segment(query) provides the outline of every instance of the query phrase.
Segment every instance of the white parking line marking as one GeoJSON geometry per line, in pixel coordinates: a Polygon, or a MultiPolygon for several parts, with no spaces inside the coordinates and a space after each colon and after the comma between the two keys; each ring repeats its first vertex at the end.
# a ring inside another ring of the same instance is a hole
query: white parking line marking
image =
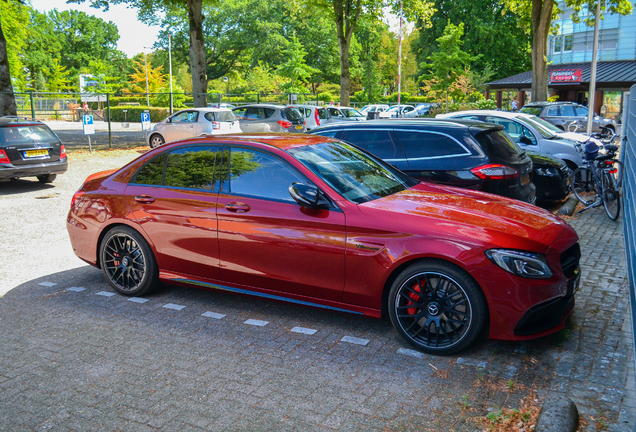
{"type": "Polygon", "coordinates": [[[52,287],[57,285],[57,283],[49,282],[42,282],[38,284],[39,286],[52,287]]]}
{"type": "Polygon", "coordinates": [[[128,301],[142,304],[148,302],[149,300],[144,298],[132,297],[128,299],[128,301]]]}
{"type": "Polygon", "coordinates": [[[465,359],[461,357],[457,359],[456,363],[466,365],[479,367],[484,368],[486,367],[488,362],[484,361],[480,361],[471,359],[465,359]]]}
{"type": "Polygon", "coordinates": [[[255,326],[261,326],[261,327],[266,325],[270,323],[267,321],[251,319],[249,319],[245,321],[244,324],[255,326]]]}
{"type": "Polygon", "coordinates": [[[85,288],[79,287],[71,287],[67,288],[67,291],[77,292],[81,292],[86,290],[85,288]]]}
{"type": "Polygon", "coordinates": [[[414,350],[402,348],[399,348],[397,351],[398,354],[400,354],[422,359],[426,358],[426,356],[424,353],[414,350]]]}
{"type": "Polygon", "coordinates": [[[317,330],[308,328],[300,327],[295,327],[290,330],[293,332],[310,335],[316,334],[317,330]]]}
{"type": "Polygon", "coordinates": [[[175,310],[179,310],[177,311],[184,309],[186,306],[179,305],[170,303],[167,304],[162,307],[165,308],[175,310]]]}
{"type": "Polygon", "coordinates": [[[217,319],[221,319],[225,317],[227,315],[218,313],[208,311],[208,312],[203,313],[202,316],[217,319]]]}
{"type": "Polygon", "coordinates": [[[348,336],[344,336],[340,341],[345,342],[359,345],[366,346],[370,341],[365,339],[354,337],[348,336]]]}
{"type": "Polygon", "coordinates": [[[116,295],[115,293],[102,291],[103,292],[99,292],[95,294],[98,295],[107,297],[111,297],[116,295]]]}

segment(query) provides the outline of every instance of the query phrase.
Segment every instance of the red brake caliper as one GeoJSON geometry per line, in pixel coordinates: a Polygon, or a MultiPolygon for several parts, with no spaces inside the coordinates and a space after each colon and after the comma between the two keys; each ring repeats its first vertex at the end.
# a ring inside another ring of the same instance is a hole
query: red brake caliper
{"type": "MultiPolygon", "coordinates": [[[[414,293],[415,292],[409,292],[409,296],[413,301],[418,302],[420,301],[420,296],[414,293]]],[[[408,308],[406,312],[410,315],[414,315],[416,314],[418,309],[416,308],[408,308]]],[[[421,293],[421,291],[418,283],[417,283],[412,287],[413,291],[417,291],[416,292],[421,293]]],[[[414,303],[410,301],[408,301],[407,306],[413,305],[414,303]]]]}

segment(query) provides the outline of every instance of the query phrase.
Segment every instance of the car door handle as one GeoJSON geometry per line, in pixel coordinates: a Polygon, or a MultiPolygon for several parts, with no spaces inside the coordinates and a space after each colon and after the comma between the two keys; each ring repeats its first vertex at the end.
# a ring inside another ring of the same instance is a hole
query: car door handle
{"type": "Polygon", "coordinates": [[[229,203],[224,207],[229,211],[239,213],[249,212],[247,211],[252,210],[250,206],[244,203],[235,202],[233,203],[229,203]]]}
{"type": "Polygon", "coordinates": [[[135,201],[139,202],[140,203],[151,203],[155,201],[155,198],[151,196],[147,195],[141,195],[135,197],[135,201]]]}

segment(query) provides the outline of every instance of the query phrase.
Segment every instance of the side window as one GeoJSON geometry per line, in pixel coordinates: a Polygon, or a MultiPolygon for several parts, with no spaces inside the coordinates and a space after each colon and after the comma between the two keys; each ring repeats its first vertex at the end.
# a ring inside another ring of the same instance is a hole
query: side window
{"type": "Polygon", "coordinates": [[[190,117],[191,119],[192,112],[185,111],[175,115],[171,118],[171,122],[174,123],[185,123],[190,122],[190,117]]]}
{"type": "Polygon", "coordinates": [[[469,152],[453,139],[443,134],[415,131],[411,131],[395,130],[395,133],[403,149],[406,156],[409,160],[425,158],[433,158],[467,154],[469,152]]]}
{"type": "Polygon", "coordinates": [[[246,114],[247,108],[243,107],[241,107],[233,109],[233,112],[236,117],[240,119],[244,119],[246,114]]]}
{"type": "Polygon", "coordinates": [[[382,159],[404,159],[404,155],[401,150],[398,149],[391,139],[390,132],[385,130],[352,130],[347,133],[345,140],[362,148],[382,159]]]}
{"type": "Polygon", "coordinates": [[[569,117],[573,117],[577,114],[575,114],[574,106],[570,105],[562,105],[560,108],[561,116],[569,117]]]}
{"type": "Polygon", "coordinates": [[[329,112],[332,117],[342,117],[342,116],[339,110],[335,108],[328,108],[329,112]]]}
{"type": "Polygon", "coordinates": [[[517,142],[519,142],[521,137],[523,134],[523,126],[511,120],[494,117],[487,116],[485,119],[486,122],[498,124],[503,126],[506,132],[517,142]]]}
{"type": "Polygon", "coordinates": [[[474,120],[478,121],[481,119],[478,116],[474,115],[471,115],[467,116],[462,116],[457,118],[468,120],[474,120]]]}
{"type": "Polygon", "coordinates": [[[331,131],[320,131],[320,133],[316,133],[316,135],[319,135],[325,137],[333,137],[335,138],[338,133],[338,130],[333,130],[331,131]]]}
{"type": "Polygon", "coordinates": [[[131,182],[131,183],[147,185],[163,185],[163,175],[167,154],[165,153],[160,156],[152,160],[137,171],[131,182]]]}
{"type": "Polygon", "coordinates": [[[550,117],[555,117],[559,116],[558,110],[558,106],[549,106],[546,111],[546,112],[545,116],[550,117]]]}
{"type": "Polygon", "coordinates": [[[190,147],[182,148],[172,151],[168,156],[164,184],[166,186],[185,188],[209,190],[214,190],[216,181],[215,170],[215,162],[218,155],[220,166],[221,148],[216,146],[202,146],[200,147],[190,147]]]}
{"type": "Polygon", "coordinates": [[[230,158],[230,193],[235,194],[247,195],[259,198],[284,201],[295,203],[289,192],[289,186],[295,182],[307,183],[308,181],[299,173],[285,162],[269,154],[249,149],[237,148],[232,148],[230,158]]]}
{"type": "Polygon", "coordinates": [[[532,145],[537,145],[537,143],[536,139],[532,133],[527,127],[523,126],[522,127],[522,131],[523,135],[531,141],[532,145]]]}
{"type": "Polygon", "coordinates": [[[581,106],[577,106],[576,109],[576,115],[579,116],[588,116],[589,111],[587,107],[581,106]]]}
{"type": "Polygon", "coordinates": [[[264,108],[263,111],[263,117],[261,118],[268,118],[272,117],[272,116],[275,112],[275,110],[271,108],[264,108]]]}
{"type": "Polygon", "coordinates": [[[257,107],[251,107],[253,108],[248,108],[246,113],[245,118],[251,120],[255,120],[264,118],[263,108],[257,107]]]}
{"type": "Polygon", "coordinates": [[[319,118],[325,120],[323,119],[328,119],[330,118],[329,114],[326,109],[322,108],[319,108],[318,110],[319,118]]]}

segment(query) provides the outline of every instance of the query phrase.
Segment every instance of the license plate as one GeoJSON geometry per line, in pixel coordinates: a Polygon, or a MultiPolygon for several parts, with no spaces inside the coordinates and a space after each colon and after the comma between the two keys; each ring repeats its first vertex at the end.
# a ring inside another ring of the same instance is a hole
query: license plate
{"type": "Polygon", "coordinates": [[[528,174],[526,174],[521,177],[522,186],[530,182],[530,175],[528,174]]]}
{"type": "Polygon", "coordinates": [[[573,295],[578,291],[580,284],[580,278],[581,280],[580,274],[580,270],[577,270],[577,272],[575,276],[569,283],[568,291],[573,295]]]}
{"type": "Polygon", "coordinates": [[[300,130],[304,127],[300,125],[297,125],[296,124],[295,129],[300,130]]]}
{"type": "Polygon", "coordinates": [[[48,150],[44,149],[40,150],[29,150],[25,151],[25,157],[34,157],[49,156],[49,154],[48,150]]]}

